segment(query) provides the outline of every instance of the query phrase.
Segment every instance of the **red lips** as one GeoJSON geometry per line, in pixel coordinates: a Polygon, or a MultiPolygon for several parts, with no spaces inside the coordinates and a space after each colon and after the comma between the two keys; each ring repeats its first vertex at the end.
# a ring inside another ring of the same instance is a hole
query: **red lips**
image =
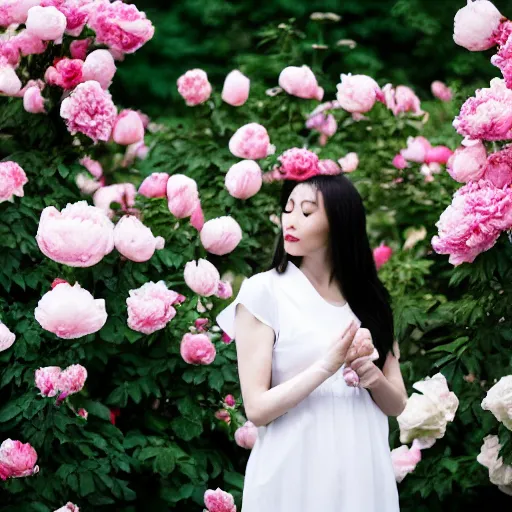
{"type": "Polygon", "coordinates": [[[284,240],[290,242],[298,242],[300,239],[288,234],[286,236],[285,234],[284,240]]]}

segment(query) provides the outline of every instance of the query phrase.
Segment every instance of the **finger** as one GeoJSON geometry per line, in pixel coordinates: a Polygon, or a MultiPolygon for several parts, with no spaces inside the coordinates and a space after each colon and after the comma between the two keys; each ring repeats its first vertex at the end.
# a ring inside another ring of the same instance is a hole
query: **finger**
{"type": "Polygon", "coordinates": [[[350,365],[353,370],[357,372],[365,363],[365,360],[362,358],[358,358],[354,360],[353,360],[350,365]]]}

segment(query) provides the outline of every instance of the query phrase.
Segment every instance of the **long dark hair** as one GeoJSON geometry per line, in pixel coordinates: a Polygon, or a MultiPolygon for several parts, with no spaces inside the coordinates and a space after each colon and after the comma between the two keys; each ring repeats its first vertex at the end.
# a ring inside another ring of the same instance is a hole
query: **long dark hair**
{"type": "MultiPolygon", "coordinates": [[[[374,363],[382,370],[388,352],[393,350],[394,332],[392,312],[389,293],[378,276],[366,229],[366,214],[362,199],[355,187],[345,175],[328,176],[319,174],[300,183],[311,184],[322,194],[330,231],[329,241],[333,272],[331,276],[340,286],[341,292],[355,314],[361,322],[361,326],[370,330],[374,344],[381,357],[374,363]]],[[[302,258],[288,255],[284,249],[283,233],[281,229],[271,266],[279,273],[285,272],[289,260],[297,266],[300,266],[302,258]]],[[[299,182],[285,180],[282,187],[280,204],[282,212],[286,207],[287,201],[292,191],[299,182]]]]}

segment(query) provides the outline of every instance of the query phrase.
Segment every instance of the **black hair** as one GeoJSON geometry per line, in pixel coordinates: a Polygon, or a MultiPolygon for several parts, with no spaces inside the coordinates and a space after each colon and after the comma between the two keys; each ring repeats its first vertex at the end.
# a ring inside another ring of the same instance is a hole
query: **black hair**
{"type": "MultiPolygon", "coordinates": [[[[329,226],[329,241],[333,272],[331,276],[338,284],[341,292],[352,310],[361,322],[361,327],[369,329],[380,357],[375,363],[382,370],[388,352],[393,352],[394,332],[392,312],[389,293],[378,276],[366,229],[366,213],[362,199],[356,188],[345,175],[318,175],[301,182],[285,180],[282,187],[280,204],[282,212],[286,207],[287,201],[293,189],[300,183],[305,183],[313,186],[322,194],[329,226]]],[[[284,251],[283,233],[281,229],[271,266],[280,274],[285,272],[289,260],[299,268],[302,257],[291,256],[284,251]]]]}

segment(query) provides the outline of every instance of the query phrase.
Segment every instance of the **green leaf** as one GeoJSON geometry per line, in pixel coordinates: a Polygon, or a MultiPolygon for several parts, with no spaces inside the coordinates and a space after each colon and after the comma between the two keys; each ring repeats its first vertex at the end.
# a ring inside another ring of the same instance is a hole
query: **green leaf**
{"type": "Polygon", "coordinates": [[[238,473],[233,472],[229,471],[224,471],[224,479],[225,483],[235,488],[241,490],[239,491],[243,490],[244,482],[244,476],[238,473]]]}
{"type": "Polygon", "coordinates": [[[83,472],[79,474],[79,491],[81,496],[86,496],[94,492],[95,488],[92,472],[83,472]]]}
{"type": "Polygon", "coordinates": [[[191,420],[186,418],[180,417],[181,418],[176,418],[171,421],[171,427],[174,431],[177,436],[186,441],[189,441],[201,435],[203,428],[201,423],[197,422],[191,420]]]}

